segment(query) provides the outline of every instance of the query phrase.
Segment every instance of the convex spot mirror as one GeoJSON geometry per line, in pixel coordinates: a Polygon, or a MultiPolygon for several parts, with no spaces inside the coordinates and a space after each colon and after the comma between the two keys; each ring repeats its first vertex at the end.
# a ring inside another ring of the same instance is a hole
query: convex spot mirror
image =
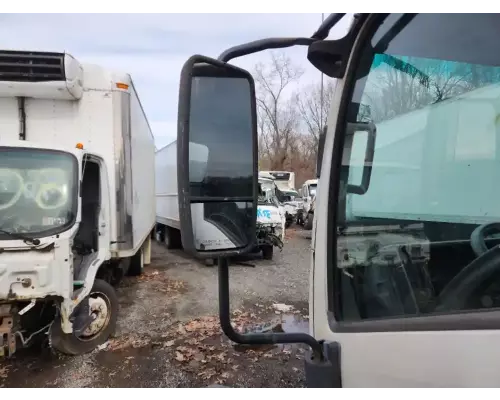
{"type": "Polygon", "coordinates": [[[345,139],[346,142],[345,147],[351,150],[344,153],[344,157],[349,157],[350,159],[347,163],[343,161],[343,165],[349,165],[349,177],[348,181],[347,192],[360,195],[364,195],[368,190],[370,182],[375,149],[376,135],[376,124],[360,122],[361,123],[348,123],[345,139]]]}
{"type": "Polygon", "coordinates": [[[253,248],[256,238],[256,210],[258,187],[257,127],[255,91],[254,81],[250,73],[237,67],[203,56],[193,56],[184,63],[181,74],[179,97],[177,146],[178,168],[178,195],[183,249],[199,258],[225,257],[248,252],[253,248]]]}

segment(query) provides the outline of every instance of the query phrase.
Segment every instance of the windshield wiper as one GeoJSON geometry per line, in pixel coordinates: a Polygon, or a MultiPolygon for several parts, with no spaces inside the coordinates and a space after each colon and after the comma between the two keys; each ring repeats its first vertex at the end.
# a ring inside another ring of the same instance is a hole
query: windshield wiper
{"type": "Polygon", "coordinates": [[[10,237],[22,240],[27,244],[32,244],[36,246],[40,244],[40,240],[38,239],[31,238],[31,237],[16,233],[5,230],[0,228],[0,233],[2,233],[10,236],[10,237]]]}

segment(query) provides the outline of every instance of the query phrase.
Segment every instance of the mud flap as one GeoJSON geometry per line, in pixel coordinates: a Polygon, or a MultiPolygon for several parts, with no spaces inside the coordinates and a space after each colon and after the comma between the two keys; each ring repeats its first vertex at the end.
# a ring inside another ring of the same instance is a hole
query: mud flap
{"type": "Polygon", "coordinates": [[[304,361],[306,381],[307,388],[342,388],[340,354],[340,344],[336,342],[323,343],[325,358],[324,360],[314,359],[312,351],[307,353],[304,361]]]}

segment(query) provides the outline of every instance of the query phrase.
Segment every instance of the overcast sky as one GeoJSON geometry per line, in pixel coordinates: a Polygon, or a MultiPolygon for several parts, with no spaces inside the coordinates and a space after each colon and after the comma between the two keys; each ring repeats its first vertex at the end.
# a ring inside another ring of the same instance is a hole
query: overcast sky
{"type": "MultiPolygon", "coordinates": [[[[321,14],[1,14],[0,19],[0,34],[1,48],[10,49],[66,51],[74,56],[81,62],[91,62],[130,73],[133,79],[154,134],[158,149],[176,138],[176,120],[179,74],[182,65],[187,58],[195,53],[215,57],[227,48],[245,42],[273,36],[310,36],[321,23],[321,14]]],[[[320,79],[320,73],[307,61],[305,47],[286,50],[294,62],[302,66],[306,71],[300,84],[307,84],[320,79]]],[[[268,51],[231,61],[235,64],[250,70],[260,61],[267,62],[269,55],[268,51]]],[[[330,37],[336,37],[346,26],[345,21],[330,37]]]]}

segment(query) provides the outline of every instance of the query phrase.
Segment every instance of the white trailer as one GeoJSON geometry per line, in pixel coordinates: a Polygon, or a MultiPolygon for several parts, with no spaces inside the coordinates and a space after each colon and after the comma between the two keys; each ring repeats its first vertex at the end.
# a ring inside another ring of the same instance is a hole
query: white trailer
{"type": "Polygon", "coordinates": [[[140,274],[144,265],[150,262],[150,239],[155,217],[154,186],[154,139],[144,112],[129,74],[108,71],[97,65],[81,64],[69,54],[25,51],[0,51],[0,121],[2,128],[0,139],[0,310],[0,355],[11,355],[19,344],[26,345],[31,333],[48,331],[50,342],[54,348],[68,354],[79,354],[90,351],[107,340],[116,327],[118,300],[113,287],[125,273],[140,274]],[[40,322],[46,328],[39,331],[40,322]]]}
{"type": "Polygon", "coordinates": [[[155,157],[156,186],[156,239],[161,242],[165,242],[168,249],[174,249],[182,247],[180,228],[179,210],[177,188],[177,140],[156,151],[155,157]]]}

